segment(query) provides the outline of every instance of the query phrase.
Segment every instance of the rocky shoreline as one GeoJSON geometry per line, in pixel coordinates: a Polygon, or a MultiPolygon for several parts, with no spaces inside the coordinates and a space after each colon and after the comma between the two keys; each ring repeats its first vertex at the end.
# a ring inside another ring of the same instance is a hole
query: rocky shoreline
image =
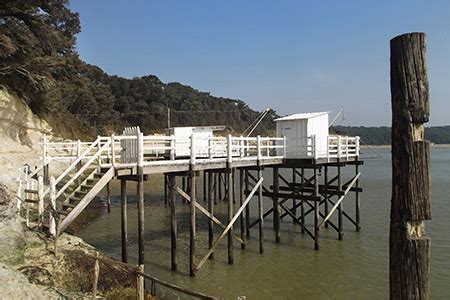
{"type": "MultiPolygon", "coordinates": [[[[53,241],[43,233],[25,226],[22,218],[18,216],[15,204],[6,186],[0,184],[0,282],[0,295],[8,299],[50,299],[73,298],[91,298],[94,279],[94,268],[96,256],[106,257],[96,249],[77,237],[64,233],[58,241],[58,255],[54,254],[53,241]]],[[[119,264],[109,263],[99,260],[100,271],[97,288],[99,296],[114,299],[132,299],[136,298],[135,289],[135,274],[119,264]]]]}

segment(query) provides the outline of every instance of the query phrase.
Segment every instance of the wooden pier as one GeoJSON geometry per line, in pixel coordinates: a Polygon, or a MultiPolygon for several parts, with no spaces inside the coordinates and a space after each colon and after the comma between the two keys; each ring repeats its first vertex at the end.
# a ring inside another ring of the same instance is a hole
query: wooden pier
{"type": "Polygon", "coordinates": [[[338,239],[343,239],[344,218],[353,224],[356,230],[360,230],[360,194],[362,190],[359,184],[361,160],[359,160],[359,137],[327,136],[326,151],[319,151],[319,143],[314,136],[306,138],[305,152],[297,158],[289,158],[289,140],[285,137],[237,137],[229,135],[225,137],[200,137],[193,134],[187,139],[182,140],[174,136],[146,136],[136,127],[124,129],[122,135],[102,136],[91,142],[51,142],[44,138],[43,165],[34,171],[24,170],[19,177],[18,207],[25,205],[27,224],[29,219],[28,213],[30,204],[36,203],[39,208],[39,225],[48,227],[49,232],[57,240],[60,235],[111,180],[116,179],[121,181],[121,218],[122,262],[128,262],[127,201],[129,180],[137,184],[138,211],[138,264],[143,270],[145,261],[144,236],[145,225],[144,204],[144,181],[154,174],[165,174],[165,201],[170,212],[171,228],[171,269],[177,271],[179,250],[177,246],[178,227],[177,214],[177,196],[189,203],[190,217],[189,275],[194,276],[208,260],[213,259],[216,246],[226,241],[228,248],[228,264],[234,264],[234,242],[239,243],[244,252],[251,228],[258,226],[259,253],[264,253],[265,219],[272,215],[273,221],[274,242],[281,243],[281,222],[286,218],[300,226],[301,232],[312,239],[314,249],[319,250],[320,230],[325,227],[336,231],[338,239]],[[196,252],[196,213],[208,219],[208,250],[205,254],[196,252]],[[219,199],[226,201],[228,207],[227,222],[223,223],[214,215],[214,207],[219,199]],[[355,193],[355,216],[351,215],[344,210],[344,200],[348,193],[355,193]],[[52,171],[52,162],[63,160],[68,164],[67,169],[56,177],[47,177],[52,171]],[[263,170],[272,170],[272,184],[265,184],[263,170]],[[259,208],[256,219],[251,219],[249,207],[251,203],[259,208]],[[190,150],[188,155],[176,153],[182,143],[190,150]],[[348,166],[354,168],[354,174],[347,178],[342,169],[348,166]],[[264,207],[263,197],[269,197],[273,201],[271,207],[264,207]],[[217,237],[214,233],[215,225],[223,229],[217,237]],[[197,192],[203,189],[203,199],[197,199],[197,192]],[[199,174],[203,177],[202,185],[197,187],[199,174]],[[335,213],[338,217],[337,224],[330,219],[335,213]]]}

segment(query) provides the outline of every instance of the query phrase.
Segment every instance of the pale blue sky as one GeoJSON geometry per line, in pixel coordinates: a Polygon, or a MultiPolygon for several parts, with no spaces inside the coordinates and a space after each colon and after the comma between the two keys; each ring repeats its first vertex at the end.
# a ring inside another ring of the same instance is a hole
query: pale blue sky
{"type": "Polygon", "coordinates": [[[83,60],[101,67],[108,73],[130,78],[150,74],[156,75],[164,82],[180,82],[217,96],[241,99],[259,111],[269,106],[282,115],[298,112],[329,110],[335,113],[344,107],[345,120],[338,122],[343,125],[390,125],[389,56],[389,40],[398,34],[415,31],[427,32],[429,77],[431,97],[431,125],[450,125],[450,1],[227,1],[140,1],[72,0],[70,8],[80,13],[82,31],[78,36],[78,50],[83,60]]]}

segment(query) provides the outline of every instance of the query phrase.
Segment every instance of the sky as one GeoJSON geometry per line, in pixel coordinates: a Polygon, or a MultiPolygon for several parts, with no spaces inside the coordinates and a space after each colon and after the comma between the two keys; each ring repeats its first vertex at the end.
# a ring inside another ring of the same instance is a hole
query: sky
{"type": "Polygon", "coordinates": [[[302,112],[331,111],[331,118],[342,108],[345,116],[335,123],[342,125],[391,126],[391,116],[389,76],[389,40],[399,34],[418,31],[427,33],[427,58],[431,113],[429,126],[450,125],[450,1],[349,1],[247,1],[243,0],[141,1],[71,0],[70,9],[80,13],[82,31],[77,37],[77,49],[82,59],[101,68],[109,74],[129,78],[151,74],[157,76],[164,82],[179,82],[218,96],[244,100],[254,109],[262,110],[270,106],[281,115],[302,112]]]}

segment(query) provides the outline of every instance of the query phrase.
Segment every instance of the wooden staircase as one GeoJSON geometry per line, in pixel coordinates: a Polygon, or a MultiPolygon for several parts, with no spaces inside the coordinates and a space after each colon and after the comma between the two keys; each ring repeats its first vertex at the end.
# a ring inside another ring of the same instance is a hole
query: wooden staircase
{"type": "Polygon", "coordinates": [[[58,231],[56,232],[62,233],[88,205],[92,200],[106,185],[114,176],[114,167],[109,167],[111,168],[98,170],[96,169],[92,172],[78,185],[74,188],[72,192],[61,201],[59,207],[57,205],[57,211],[59,215],[58,231]]]}

